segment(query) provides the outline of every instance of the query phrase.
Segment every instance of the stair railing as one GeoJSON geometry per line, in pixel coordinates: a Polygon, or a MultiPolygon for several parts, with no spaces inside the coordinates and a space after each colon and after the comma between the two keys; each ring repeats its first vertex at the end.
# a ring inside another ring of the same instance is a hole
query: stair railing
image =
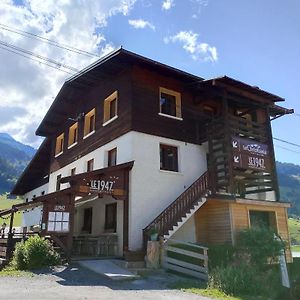
{"type": "Polygon", "coordinates": [[[206,172],[202,175],[188,188],[160,214],[146,227],[143,230],[144,239],[148,238],[147,237],[153,229],[157,232],[159,236],[165,235],[168,231],[188,213],[199,200],[202,196],[203,197],[208,190],[209,184],[208,172],[206,172]]]}

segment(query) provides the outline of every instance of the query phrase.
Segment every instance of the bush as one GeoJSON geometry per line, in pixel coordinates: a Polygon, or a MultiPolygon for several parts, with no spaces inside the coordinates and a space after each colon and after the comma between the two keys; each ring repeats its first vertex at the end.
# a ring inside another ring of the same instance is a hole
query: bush
{"type": "Polygon", "coordinates": [[[217,267],[225,267],[230,264],[233,263],[236,250],[234,246],[225,244],[227,245],[216,245],[208,246],[209,250],[209,260],[208,265],[210,270],[212,270],[217,267]]]}
{"type": "Polygon", "coordinates": [[[60,257],[58,253],[54,250],[52,244],[47,240],[38,236],[33,236],[35,237],[30,237],[27,241],[23,242],[17,243],[14,253],[12,262],[12,266],[17,269],[20,270],[36,269],[44,267],[56,265],[60,263],[60,257]]]}
{"type": "Polygon", "coordinates": [[[224,267],[217,267],[210,273],[209,278],[208,284],[210,288],[214,288],[220,290],[228,295],[257,295],[261,294],[263,289],[263,285],[261,282],[261,277],[259,280],[258,277],[257,270],[253,267],[251,267],[245,264],[242,264],[238,267],[231,265],[224,267]]]}
{"type": "Polygon", "coordinates": [[[281,252],[285,247],[285,243],[278,238],[275,239],[274,231],[267,228],[262,227],[260,228],[253,228],[241,231],[238,235],[237,244],[237,248],[238,254],[240,258],[249,259],[249,263],[256,266],[261,269],[264,266],[269,262],[273,262],[277,261],[278,257],[281,253],[281,252]]]}

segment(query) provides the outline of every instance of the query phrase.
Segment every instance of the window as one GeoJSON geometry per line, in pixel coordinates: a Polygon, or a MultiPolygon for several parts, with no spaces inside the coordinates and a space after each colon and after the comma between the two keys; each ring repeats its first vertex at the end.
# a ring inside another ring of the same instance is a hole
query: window
{"type": "Polygon", "coordinates": [[[277,231],[276,217],[275,212],[265,211],[260,211],[250,210],[249,212],[250,222],[250,226],[252,227],[269,228],[274,230],[277,231]]]}
{"type": "Polygon", "coordinates": [[[117,203],[113,203],[111,204],[107,204],[105,207],[105,230],[108,231],[112,232],[116,232],[117,218],[117,203]]]}
{"type": "Polygon", "coordinates": [[[61,174],[59,175],[57,175],[56,182],[56,191],[59,191],[60,189],[60,180],[62,176],[61,174]]]}
{"type": "Polygon", "coordinates": [[[115,166],[117,163],[117,148],[115,148],[109,151],[108,152],[108,167],[115,166]]]}
{"type": "Polygon", "coordinates": [[[160,145],[160,169],[162,170],[166,170],[171,171],[178,172],[178,151],[177,147],[161,144],[160,145]]]}
{"type": "Polygon", "coordinates": [[[108,123],[107,122],[114,120],[116,117],[117,119],[117,108],[118,96],[118,92],[116,91],[113,93],[108,97],[104,100],[104,115],[103,124],[104,126],[108,123]]]}
{"type": "Polygon", "coordinates": [[[159,94],[160,92],[160,114],[166,116],[170,116],[172,117],[181,119],[181,94],[177,92],[160,87],[159,94]]]}
{"type": "Polygon", "coordinates": [[[84,137],[86,137],[93,133],[95,130],[95,108],[94,108],[85,115],[84,124],[84,137]]]}
{"type": "Polygon", "coordinates": [[[41,194],[42,196],[45,195],[45,191],[42,191],[41,194]]]}
{"type": "Polygon", "coordinates": [[[88,208],[85,208],[84,210],[83,223],[82,230],[83,232],[91,234],[92,232],[92,217],[93,211],[92,207],[88,208]]]}
{"type": "Polygon", "coordinates": [[[28,197],[27,199],[26,197],[25,203],[28,203],[29,201],[28,197]]]}
{"type": "Polygon", "coordinates": [[[87,161],[87,172],[93,171],[94,167],[94,159],[90,159],[92,160],[87,161]]]}
{"type": "Polygon", "coordinates": [[[71,169],[71,176],[77,175],[76,174],[76,168],[77,167],[71,169]]]}
{"type": "Polygon", "coordinates": [[[64,133],[63,133],[57,137],[56,140],[55,155],[56,156],[61,155],[59,154],[63,153],[64,136],[64,133]]]}
{"type": "Polygon", "coordinates": [[[69,129],[68,148],[69,147],[76,144],[78,139],[78,124],[76,121],[76,123],[72,125],[69,129]]]}

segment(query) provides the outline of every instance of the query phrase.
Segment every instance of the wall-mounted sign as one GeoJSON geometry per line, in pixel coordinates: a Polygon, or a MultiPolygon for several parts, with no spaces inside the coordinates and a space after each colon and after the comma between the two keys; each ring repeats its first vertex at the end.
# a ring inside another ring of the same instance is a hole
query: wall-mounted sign
{"type": "Polygon", "coordinates": [[[267,172],[271,172],[271,160],[269,156],[269,150],[267,144],[260,143],[253,140],[237,137],[233,137],[232,139],[233,161],[233,165],[240,168],[245,169],[250,169],[263,171],[267,172]]]}

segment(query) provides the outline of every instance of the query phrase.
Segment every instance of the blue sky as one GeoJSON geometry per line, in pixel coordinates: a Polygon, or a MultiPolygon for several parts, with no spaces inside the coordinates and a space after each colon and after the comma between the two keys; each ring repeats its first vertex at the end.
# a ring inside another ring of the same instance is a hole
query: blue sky
{"type": "MultiPolygon", "coordinates": [[[[158,0],[154,1],[142,0],[89,1],[69,0],[54,1],[46,0],[42,2],[37,0],[18,1],[19,7],[12,0],[4,0],[0,5],[1,23],[38,34],[101,55],[121,45],[127,49],[140,54],[205,78],[227,75],[285,98],[286,102],[280,104],[286,107],[295,109],[296,113],[300,114],[300,100],[298,89],[300,78],[300,1],[256,0],[158,0]]],[[[1,66],[11,62],[10,69],[0,71],[0,112],[13,110],[19,113],[13,123],[0,124],[0,131],[5,130],[24,142],[36,145],[40,142],[34,135],[34,131],[68,74],[55,70],[48,70],[46,66],[42,66],[21,57],[15,58],[15,56],[0,49],[0,60],[1,66]],[[31,83],[39,81],[42,76],[41,88],[33,87],[31,83]],[[28,82],[17,78],[16,73],[29,77],[28,82]],[[32,99],[31,110],[25,104],[27,98],[32,99]],[[9,78],[10,90],[5,84],[9,78]],[[12,66],[15,73],[11,74],[12,66]]],[[[0,30],[0,40],[8,41],[35,52],[45,53],[50,57],[78,68],[83,67],[93,61],[45,45],[41,46],[38,42],[28,42],[26,38],[17,37],[0,30]]],[[[300,116],[290,114],[272,122],[273,136],[299,145],[300,116]]],[[[300,164],[300,148],[275,141],[276,156],[278,160],[300,164]],[[297,153],[286,150],[279,147],[285,147],[297,153]]]]}

